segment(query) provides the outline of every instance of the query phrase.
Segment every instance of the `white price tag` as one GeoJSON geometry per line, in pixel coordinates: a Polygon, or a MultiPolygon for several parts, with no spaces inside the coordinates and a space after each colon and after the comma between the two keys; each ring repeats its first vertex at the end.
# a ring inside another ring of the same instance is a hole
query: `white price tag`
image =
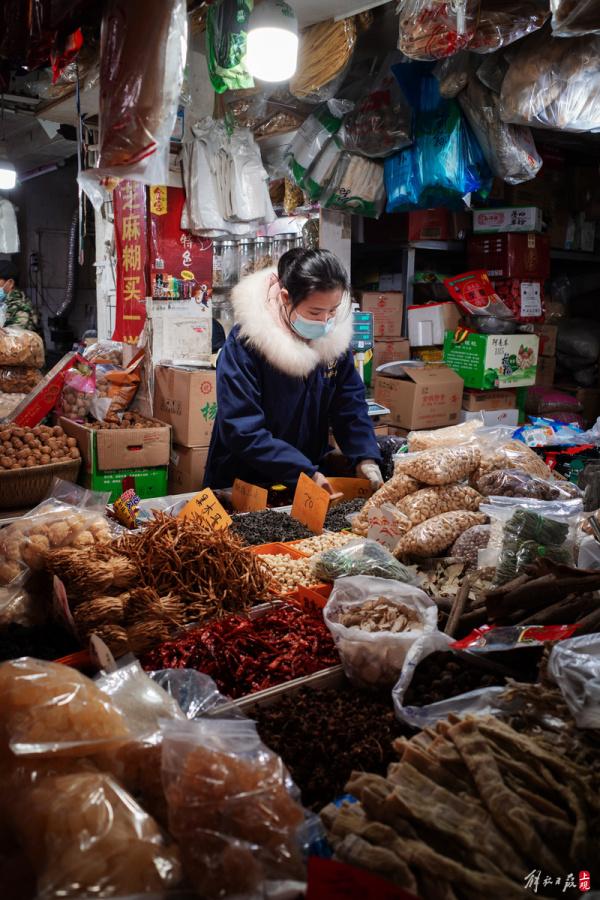
{"type": "Polygon", "coordinates": [[[375,508],[369,511],[368,518],[368,539],[375,540],[391,552],[394,551],[400,539],[406,532],[406,528],[402,527],[402,520],[406,518],[391,504],[384,504],[379,508],[375,508]]]}
{"type": "Polygon", "coordinates": [[[523,282],[521,285],[521,317],[538,317],[542,315],[541,287],[539,283],[531,283],[523,282]]]}

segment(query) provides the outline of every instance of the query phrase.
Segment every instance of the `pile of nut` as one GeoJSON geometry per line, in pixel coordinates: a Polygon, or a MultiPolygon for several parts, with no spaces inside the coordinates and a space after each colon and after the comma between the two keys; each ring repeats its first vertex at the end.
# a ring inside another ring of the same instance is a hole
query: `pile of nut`
{"type": "Polygon", "coordinates": [[[283,554],[262,554],[257,558],[266,566],[278,585],[282,593],[295,590],[299,585],[310,586],[315,580],[309,558],[296,558],[283,554]]]}
{"type": "Polygon", "coordinates": [[[356,535],[352,533],[344,532],[331,533],[325,532],[323,534],[297,542],[294,546],[297,550],[310,556],[314,555],[327,550],[343,546],[351,541],[356,540],[356,535]]]}
{"type": "Polygon", "coordinates": [[[357,627],[368,632],[383,632],[396,633],[413,630],[422,626],[422,621],[417,611],[401,603],[394,603],[383,596],[353,607],[340,615],[338,622],[346,627],[357,627]]]}
{"type": "Polygon", "coordinates": [[[0,471],[30,468],[68,460],[76,460],[80,458],[80,453],[75,439],[66,436],[63,429],[59,427],[38,426],[30,428],[8,425],[0,427],[0,471]]]}
{"type": "Polygon", "coordinates": [[[61,401],[62,415],[71,420],[83,420],[88,415],[94,395],[95,394],[78,390],[74,387],[65,384],[62,390],[61,397],[61,401]]]}
{"type": "Polygon", "coordinates": [[[94,430],[105,429],[113,430],[129,428],[139,429],[164,427],[164,423],[158,420],[147,418],[136,412],[129,411],[120,416],[116,414],[110,414],[101,422],[97,422],[91,423],[89,427],[93,428],[94,430]]]}

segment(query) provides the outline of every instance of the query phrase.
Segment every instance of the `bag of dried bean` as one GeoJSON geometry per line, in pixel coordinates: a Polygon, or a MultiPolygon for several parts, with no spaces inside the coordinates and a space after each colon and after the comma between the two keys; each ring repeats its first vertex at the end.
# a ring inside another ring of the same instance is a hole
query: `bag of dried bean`
{"type": "Polygon", "coordinates": [[[397,556],[413,556],[421,558],[433,557],[442,553],[449,548],[462,533],[475,525],[484,524],[487,519],[486,515],[480,513],[461,510],[444,513],[433,517],[416,526],[398,541],[395,552],[397,556]]]}

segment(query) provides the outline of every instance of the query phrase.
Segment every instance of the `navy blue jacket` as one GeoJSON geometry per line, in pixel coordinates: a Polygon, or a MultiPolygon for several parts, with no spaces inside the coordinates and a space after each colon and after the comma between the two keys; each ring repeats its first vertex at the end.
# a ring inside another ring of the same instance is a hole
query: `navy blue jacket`
{"type": "Polygon", "coordinates": [[[355,368],[352,352],[348,350],[334,365],[318,367],[305,378],[291,376],[273,367],[261,354],[238,337],[240,329],[237,325],[230,334],[220,354],[217,365],[217,414],[208,456],[204,486],[219,488],[231,486],[236,477],[254,484],[269,485],[279,483],[294,485],[302,471],[311,477],[318,469],[323,458],[330,448],[329,431],[330,426],[341,450],[353,465],[365,459],[380,460],[380,452],[368,414],[363,383],[355,368]]]}

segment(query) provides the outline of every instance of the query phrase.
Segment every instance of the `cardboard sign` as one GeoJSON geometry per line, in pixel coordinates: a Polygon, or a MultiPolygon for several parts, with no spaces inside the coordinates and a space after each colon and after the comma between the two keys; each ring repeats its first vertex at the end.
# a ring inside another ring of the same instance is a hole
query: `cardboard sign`
{"type": "Polygon", "coordinates": [[[239,479],[235,479],[233,486],[232,497],[232,503],[235,509],[239,512],[250,512],[264,510],[267,506],[268,493],[267,489],[256,486],[239,479]]]}
{"type": "Polygon", "coordinates": [[[343,494],[344,500],[352,500],[358,498],[368,499],[374,493],[370,483],[367,479],[346,477],[330,477],[328,480],[332,486],[335,492],[339,492],[343,494]]]}
{"type": "Polygon", "coordinates": [[[110,674],[118,670],[118,666],[114,657],[105,642],[96,634],[92,634],[90,638],[89,647],[91,657],[101,669],[110,674]]]}
{"type": "Polygon", "coordinates": [[[299,478],[295,493],[292,507],[291,516],[304,525],[315,534],[321,534],[326,516],[329,508],[330,495],[325,489],[320,487],[308,476],[302,473],[299,478]]]}
{"type": "Polygon", "coordinates": [[[186,519],[192,517],[200,518],[204,524],[215,530],[221,530],[230,526],[232,520],[217,499],[211,489],[207,488],[200,492],[188,502],[178,516],[178,518],[186,519]]]}
{"type": "Polygon", "coordinates": [[[385,503],[379,508],[374,508],[368,512],[368,539],[376,541],[391,552],[394,551],[401,537],[406,533],[406,528],[400,527],[400,520],[402,515],[391,503],[385,503]]]}

